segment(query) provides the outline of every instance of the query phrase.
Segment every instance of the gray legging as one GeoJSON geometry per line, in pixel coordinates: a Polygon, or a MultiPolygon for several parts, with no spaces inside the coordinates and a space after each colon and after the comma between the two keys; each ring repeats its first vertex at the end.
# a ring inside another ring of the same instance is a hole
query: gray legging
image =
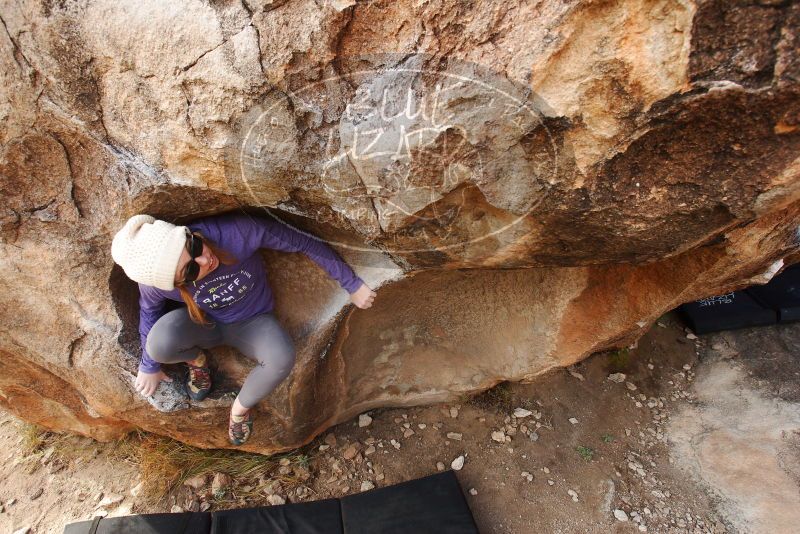
{"type": "Polygon", "coordinates": [[[263,313],[242,321],[228,324],[217,323],[210,327],[204,327],[192,321],[185,307],[164,314],[153,326],[147,336],[146,349],[151,358],[157,362],[169,364],[193,360],[198,356],[198,351],[220,345],[232,346],[251,359],[256,361],[257,365],[247,377],[239,393],[239,402],[246,408],[251,408],[270,393],[289,375],[295,360],[295,352],[292,340],[271,313],[263,313]]]}

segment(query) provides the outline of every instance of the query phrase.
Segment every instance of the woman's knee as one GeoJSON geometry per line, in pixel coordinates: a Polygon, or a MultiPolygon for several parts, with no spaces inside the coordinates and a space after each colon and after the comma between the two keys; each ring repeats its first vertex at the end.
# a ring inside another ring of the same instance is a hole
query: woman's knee
{"type": "Polygon", "coordinates": [[[259,364],[263,367],[267,368],[282,380],[289,376],[295,363],[296,355],[295,349],[291,343],[283,343],[273,345],[264,351],[265,356],[259,359],[259,364]]]}
{"type": "Polygon", "coordinates": [[[146,339],[146,350],[151,359],[160,363],[169,363],[169,360],[174,357],[177,347],[173,335],[166,329],[157,329],[154,327],[149,332],[146,339]]]}
{"type": "Polygon", "coordinates": [[[149,332],[146,339],[145,348],[150,358],[160,363],[168,363],[176,357],[180,343],[182,318],[177,314],[171,312],[161,317],[153,326],[149,332]]]}
{"type": "Polygon", "coordinates": [[[296,359],[296,353],[294,347],[291,345],[286,345],[279,350],[276,358],[275,359],[275,365],[283,379],[285,379],[291,372],[294,366],[296,359]]]}

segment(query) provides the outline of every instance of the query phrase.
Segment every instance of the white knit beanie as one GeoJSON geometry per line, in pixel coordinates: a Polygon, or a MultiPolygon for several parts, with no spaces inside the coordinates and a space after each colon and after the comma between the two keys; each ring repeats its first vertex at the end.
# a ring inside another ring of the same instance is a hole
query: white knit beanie
{"type": "Polygon", "coordinates": [[[141,214],[131,217],[112,240],[112,256],[115,262],[121,266],[128,277],[136,282],[168,291],[174,289],[174,277],[181,253],[185,246],[187,227],[177,226],[148,215],[141,214]]]}

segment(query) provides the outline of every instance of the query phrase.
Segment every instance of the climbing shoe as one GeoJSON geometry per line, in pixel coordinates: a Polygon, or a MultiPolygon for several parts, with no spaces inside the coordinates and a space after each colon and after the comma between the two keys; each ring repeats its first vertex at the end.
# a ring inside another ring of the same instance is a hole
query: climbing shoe
{"type": "Polygon", "coordinates": [[[248,411],[247,415],[236,416],[231,413],[229,421],[229,439],[231,444],[237,446],[244,444],[249,438],[252,432],[253,420],[252,411],[248,411]]]}
{"type": "Polygon", "coordinates": [[[207,364],[207,355],[201,350],[199,356],[192,362],[187,362],[188,372],[188,378],[185,386],[186,392],[191,399],[197,401],[201,401],[207,396],[211,389],[211,371],[207,364]]]}

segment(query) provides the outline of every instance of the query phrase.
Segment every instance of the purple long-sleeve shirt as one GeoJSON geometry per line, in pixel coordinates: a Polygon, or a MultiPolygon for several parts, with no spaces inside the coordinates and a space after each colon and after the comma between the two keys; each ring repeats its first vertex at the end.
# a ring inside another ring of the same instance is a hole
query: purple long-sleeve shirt
{"type": "MultiPolygon", "coordinates": [[[[325,244],[273,219],[253,217],[245,214],[229,214],[200,219],[187,225],[190,230],[199,232],[219,248],[233,255],[237,260],[236,264],[226,265],[220,263],[216,269],[194,284],[187,285],[194,300],[211,321],[227,324],[247,319],[261,313],[273,311],[274,301],[267,279],[265,267],[258,250],[264,248],[290,252],[302,252],[319,265],[349,293],[355,292],[363,282],[337,254],[325,244]]],[[[139,369],[144,372],[155,373],[160,369],[160,364],[151,359],[146,350],[146,338],[153,325],[164,313],[167,299],[183,302],[178,288],[166,291],[139,283],[140,297],[140,317],[139,332],[141,337],[142,357],[139,369]]]]}

